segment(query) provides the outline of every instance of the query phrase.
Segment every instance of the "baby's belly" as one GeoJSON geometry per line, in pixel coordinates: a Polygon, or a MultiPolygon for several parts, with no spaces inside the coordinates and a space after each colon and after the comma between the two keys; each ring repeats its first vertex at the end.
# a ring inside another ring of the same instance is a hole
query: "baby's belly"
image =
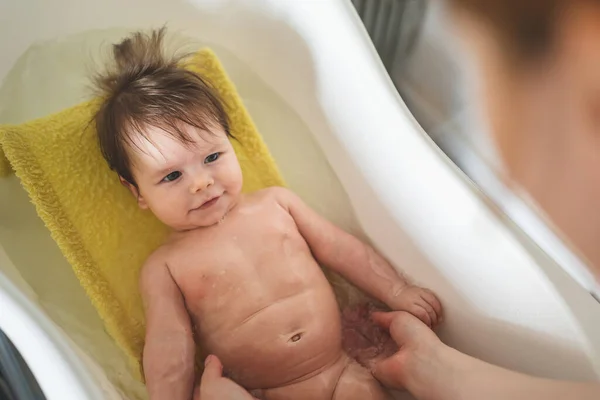
{"type": "Polygon", "coordinates": [[[203,336],[202,343],[206,350],[222,359],[227,374],[237,382],[249,389],[278,387],[308,378],[335,362],[341,352],[341,327],[339,311],[335,298],[329,286],[320,286],[279,300],[259,309],[254,313],[228,327],[203,336]]]}

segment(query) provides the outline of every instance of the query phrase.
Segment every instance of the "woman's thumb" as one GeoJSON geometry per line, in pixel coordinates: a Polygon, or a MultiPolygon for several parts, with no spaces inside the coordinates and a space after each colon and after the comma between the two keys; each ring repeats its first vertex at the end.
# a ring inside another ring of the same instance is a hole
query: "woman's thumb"
{"type": "Polygon", "coordinates": [[[372,369],[372,373],[374,377],[378,380],[385,386],[389,388],[398,389],[402,389],[401,379],[402,367],[400,361],[396,355],[390,357],[376,363],[372,369]]]}
{"type": "Polygon", "coordinates": [[[371,314],[371,318],[373,322],[382,328],[389,330],[394,318],[397,314],[399,312],[389,312],[375,311],[371,314]]]}
{"type": "Polygon", "coordinates": [[[209,380],[220,378],[222,375],[222,369],[223,367],[220,361],[217,357],[213,355],[209,355],[205,360],[205,366],[204,371],[202,375],[201,382],[205,382],[209,380]]]}

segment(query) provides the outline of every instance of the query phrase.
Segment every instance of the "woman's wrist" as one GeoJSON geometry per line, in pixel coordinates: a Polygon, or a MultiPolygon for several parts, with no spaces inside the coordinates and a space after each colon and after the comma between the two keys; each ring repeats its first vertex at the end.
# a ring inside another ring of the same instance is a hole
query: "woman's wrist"
{"type": "Polygon", "coordinates": [[[459,360],[457,358],[458,352],[438,340],[425,346],[420,346],[406,355],[405,370],[402,377],[405,387],[420,400],[443,400],[454,399],[453,390],[453,384],[456,380],[456,375],[460,373],[457,369],[459,360]]]}

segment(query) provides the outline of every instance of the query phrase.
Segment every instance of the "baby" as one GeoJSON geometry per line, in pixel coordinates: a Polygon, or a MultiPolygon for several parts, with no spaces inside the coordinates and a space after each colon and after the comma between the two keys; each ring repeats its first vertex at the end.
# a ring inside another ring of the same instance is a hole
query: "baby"
{"type": "MultiPolygon", "coordinates": [[[[103,155],[135,197],[140,207],[149,210],[173,231],[168,240],[149,257],[141,271],[140,286],[145,308],[147,328],[143,359],[144,372],[151,399],[191,399],[194,391],[196,341],[206,353],[219,357],[228,376],[257,396],[270,400],[389,399],[389,395],[363,366],[358,363],[343,348],[342,317],[331,286],[320,268],[320,264],[328,267],[392,309],[409,311],[432,327],[438,323],[441,313],[440,303],[430,291],[409,284],[371,247],[322,218],[287,189],[276,187],[242,195],[242,172],[230,141],[229,123],[223,103],[204,79],[180,67],[177,58],[163,56],[162,45],[164,29],[147,34],[136,33],[114,47],[115,67],[97,80],[105,96],[96,118],[99,141],[103,155]]],[[[360,336],[349,341],[360,342],[360,336]]]]}

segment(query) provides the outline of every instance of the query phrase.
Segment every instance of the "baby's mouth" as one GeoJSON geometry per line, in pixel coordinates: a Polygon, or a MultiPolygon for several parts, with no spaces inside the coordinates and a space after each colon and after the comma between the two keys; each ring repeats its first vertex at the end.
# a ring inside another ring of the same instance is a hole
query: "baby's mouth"
{"type": "Polygon", "coordinates": [[[192,211],[199,210],[204,210],[209,208],[217,203],[221,197],[220,195],[209,199],[199,206],[199,207],[192,209],[192,211]]]}

